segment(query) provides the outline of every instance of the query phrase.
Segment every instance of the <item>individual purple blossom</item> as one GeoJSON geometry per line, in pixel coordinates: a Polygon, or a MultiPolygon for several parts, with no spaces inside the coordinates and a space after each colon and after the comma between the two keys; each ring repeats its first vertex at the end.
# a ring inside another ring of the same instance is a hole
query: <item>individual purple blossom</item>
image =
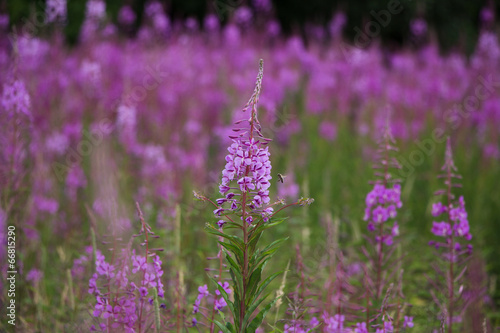
{"type": "MultiPolygon", "coordinates": [[[[222,282],[218,282],[219,285],[223,287],[224,291],[228,294],[229,294],[231,293],[231,289],[228,287],[230,287],[228,282],[224,282],[222,285],[222,282]]],[[[216,295],[220,296],[220,292],[217,288],[217,290],[215,290],[216,295]]]]}
{"type": "Polygon", "coordinates": [[[193,306],[193,314],[195,314],[199,312],[199,308],[201,303],[201,299],[198,295],[198,297],[195,301],[194,305],[193,306]]]}
{"type": "Polygon", "coordinates": [[[148,289],[145,287],[141,287],[140,286],[139,291],[141,297],[146,297],[148,293],[148,289]]]}
{"type": "Polygon", "coordinates": [[[225,307],[227,306],[227,304],[224,298],[220,297],[221,298],[216,299],[214,306],[214,307],[216,310],[220,310],[225,307]]]}
{"type": "Polygon", "coordinates": [[[96,304],[94,308],[93,316],[95,317],[99,317],[106,307],[106,300],[104,297],[96,296],[96,304]]]}
{"type": "Polygon", "coordinates": [[[133,266],[132,273],[136,274],[135,273],[140,270],[143,271],[146,269],[146,257],[145,257],[138,255],[133,255],[132,258],[132,264],[133,266]]]}
{"type": "Polygon", "coordinates": [[[432,233],[437,236],[446,237],[451,235],[452,233],[452,229],[449,223],[442,221],[444,222],[433,222],[433,226],[431,230],[432,233]]]}
{"type": "Polygon", "coordinates": [[[254,186],[256,185],[252,183],[252,178],[250,177],[244,177],[240,179],[237,182],[240,187],[240,190],[243,192],[248,192],[249,190],[253,190],[257,187],[254,186]]]}
{"type": "Polygon", "coordinates": [[[377,206],[372,212],[372,220],[377,224],[383,223],[384,222],[388,220],[389,216],[387,209],[382,206],[377,206]]]}
{"type": "Polygon", "coordinates": [[[89,286],[88,293],[95,295],[96,295],[100,292],[99,291],[96,280],[97,282],[98,276],[95,272],[89,281],[89,286]]]}
{"type": "Polygon", "coordinates": [[[394,236],[394,237],[399,235],[399,226],[397,222],[395,221],[393,226],[391,230],[391,235],[394,236]]]}
{"type": "Polygon", "coordinates": [[[114,273],[113,272],[115,268],[113,265],[111,265],[105,261],[105,256],[99,251],[97,251],[96,254],[96,261],[95,259],[96,270],[99,275],[104,276],[108,278],[112,278],[114,277],[114,273]]]}
{"type": "Polygon", "coordinates": [[[113,278],[115,274],[113,272],[115,268],[114,266],[106,262],[101,262],[100,265],[96,266],[96,269],[99,274],[104,276],[108,278],[113,278]]]}
{"type": "Polygon", "coordinates": [[[218,208],[213,211],[214,215],[218,216],[222,216],[220,215],[223,213],[224,209],[222,208],[218,208]]]}
{"type": "Polygon", "coordinates": [[[404,316],[404,319],[403,328],[410,328],[414,327],[413,318],[413,317],[408,316],[404,316]]]}
{"type": "Polygon", "coordinates": [[[198,289],[199,295],[198,297],[201,299],[208,296],[209,294],[208,288],[206,284],[204,285],[199,287],[198,289]]]}
{"type": "Polygon", "coordinates": [[[154,274],[146,273],[145,273],[142,281],[142,285],[147,287],[148,288],[152,288],[156,287],[157,283],[156,282],[156,277],[154,274]]]}
{"type": "Polygon", "coordinates": [[[440,215],[446,211],[446,206],[444,206],[441,202],[437,202],[432,205],[432,214],[435,218],[436,217],[440,215]]]}

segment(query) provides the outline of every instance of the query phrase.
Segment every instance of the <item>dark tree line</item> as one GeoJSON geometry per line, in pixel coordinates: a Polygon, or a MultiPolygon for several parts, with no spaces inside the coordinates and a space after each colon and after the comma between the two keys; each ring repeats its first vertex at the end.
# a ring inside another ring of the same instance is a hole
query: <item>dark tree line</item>
{"type": "MultiPolygon", "coordinates": [[[[488,6],[494,10],[498,16],[497,0],[480,0],[476,1],[464,0],[272,0],[274,8],[274,14],[280,23],[284,33],[298,32],[306,39],[308,22],[327,26],[336,10],[341,10],[347,15],[347,22],[343,32],[346,39],[352,41],[356,36],[356,28],[363,30],[368,22],[372,21],[377,22],[375,16],[382,11],[387,10],[390,3],[396,1],[403,9],[399,14],[390,16],[390,24],[383,26],[378,35],[384,44],[398,47],[406,42],[410,37],[410,22],[416,18],[422,18],[426,20],[430,29],[436,33],[440,44],[443,50],[457,49],[469,52],[473,49],[481,26],[480,15],[482,8],[488,6]]],[[[205,15],[210,12],[216,12],[216,6],[232,8],[245,5],[252,7],[252,1],[246,0],[160,0],[164,5],[169,16],[173,19],[182,19],[188,17],[194,17],[202,22],[205,15]]],[[[8,13],[11,19],[11,24],[19,24],[35,10],[43,12],[45,0],[0,0],[0,13],[8,13]]],[[[68,22],[65,31],[68,41],[73,44],[78,41],[79,30],[84,18],[86,0],[68,0],[68,22]]],[[[119,9],[124,4],[130,4],[139,18],[136,23],[136,30],[140,23],[146,0],[106,0],[108,15],[111,19],[116,20],[119,9]]],[[[221,21],[224,24],[230,11],[225,11],[221,21]]]]}

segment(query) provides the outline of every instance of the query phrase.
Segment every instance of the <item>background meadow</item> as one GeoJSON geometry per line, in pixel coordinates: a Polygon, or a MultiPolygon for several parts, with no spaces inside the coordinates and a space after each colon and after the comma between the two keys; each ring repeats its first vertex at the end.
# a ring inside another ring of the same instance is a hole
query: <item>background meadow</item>
{"type": "MultiPolygon", "coordinates": [[[[210,331],[207,327],[193,325],[194,308],[199,286],[211,285],[209,269],[216,269],[217,241],[205,231],[205,223],[216,224],[211,204],[194,199],[193,191],[214,199],[220,197],[219,187],[234,121],[249,116],[241,112],[253,92],[260,59],[265,63],[258,113],[263,135],[273,140],[269,145],[272,166],[271,195],[292,202],[304,197],[315,198],[309,207],[293,207],[279,216],[290,218],[263,235],[263,243],[289,236],[265,270],[289,270],[271,283],[268,290],[285,294],[280,306],[273,306],[260,329],[264,332],[281,332],[299,318],[321,317],[323,300],[331,294],[325,287],[334,275],[338,281],[339,260],[346,280],[359,278],[364,248],[369,248],[367,222],[363,220],[366,194],[371,191],[379,139],[383,137],[387,120],[398,150],[394,156],[402,167],[392,171],[394,178],[400,179],[402,208],[398,209],[399,241],[394,246],[393,267],[404,270],[401,281],[406,315],[414,317],[415,326],[407,332],[440,332],[443,321],[430,292],[435,258],[432,205],[441,199],[433,193],[442,188],[441,169],[445,159],[446,139],[450,138],[454,162],[463,178],[455,193],[464,196],[474,249],[462,281],[471,304],[454,327],[456,332],[493,332],[500,327],[499,255],[500,197],[498,190],[500,175],[500,50],[493,2],[473,12],[477,38],[469,48],[469,30],[451,47],[454,38],[443,43],[439,24],[427,25],[425,16],[416,9],[406,23],[407,32],[399,46],[394,46],[384,27],[362,47],[352,38],[352,26],[364,28],[343,11],[332,11],[329,19],[296,27],[275,19],[281,4],[257,1],[226,7],[222,17],[208,3],[204,17],[185,17],[168,11],[176,7],[153,2],[143,5],[138,25],[136,4],[117,5],[89,0],[77,37],[71,34],[73,7],[54,0],[27,8],[47,14],[43,24],[33,16],[21,21],[21,5],[0,6],[11,14],[0,16],[0,94],[0,183],[1,187],[0,238],[5,244],[8,225],[16,226],[17,274],[17,332],[85,332],[98,323],[93,313],[97,298],[89,293],[89,280],[95,272],[95,249],[108,258],[119,249],[135,248],[140,253],[142,236],[136,237],[146,222],[159,238],[149,240],[162,262],[165,297],[160,312],[162,331],[185,332],[210,331]],[[141,222],[135,206],[138,202],[145,221],[141,222]],[[278,172],[286,176],[283,183],[278,182],[278,172]]],[[[0,253],[2,302],[6,302],[6,244],[0,253]]],[[[0,330],[12,331],[2,305],[0,330]]],[[[367,8],[363,18],[373,20],[367,8]]],[[[392,23],[403,26],[397,15],[392,23]]]]}

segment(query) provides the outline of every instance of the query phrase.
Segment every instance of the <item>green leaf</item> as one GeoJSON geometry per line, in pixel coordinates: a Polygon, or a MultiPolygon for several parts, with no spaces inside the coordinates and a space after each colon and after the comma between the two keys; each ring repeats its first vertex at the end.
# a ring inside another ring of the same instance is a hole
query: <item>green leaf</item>
{"type": "Polygon", "coordinates": [[[273,242],[261,251],[258,252],[253,255],[249,263],[251,268],[250,267],[251,270],[256,266],[260,264],[264,259],[269,260],[279,248],[282,244],[282,243],[288,239],[288,237],[280,239],[279,239],[273,242]]]}
{"type": "Polygon", "coordinates": [[[204,228],[206,229],[208,233],[225,238],[242,250],[244,249],[244,244],[242,239],[237,236],[233,235],[229,235],[224,233],[222,233],[209,224],[204,228]]]}
{"type": "Polygon", "coordinates": [[[261,225],[251,230],[249,235],[250,237],[249,238],[250,242],[254,236],[255,238],[257,235],[258,234],[265,230],[269,228],[280,224],[286,220],[288,218],[278,218],[274,219],[270,219],[268,222],[261,225]]]}
{"type": "Polygon", "coordinates": [[[243,229],[242,225],[232,222],[226,222],[224,226],[224,229],[229,228],[234,228],[243,229]]]}
{"type": "Polygon", "coordinates": [[[253,303],[252,305],[247,308],[243,323],[243,326],[247,326],[246,325],[250,319],[253,313],[258,307],[272,292],[270,292],[270,293],[253,303]]]}
{"type": "Polygon", "coordinates": [[[260,239],[262,232],[258,232],[258,233],[251,235],[253,234],[250,234],[249,239],[248,248],[251,254],[252,253],[256,250],[255,249],[257,244],[260,239]]]}
{"type": "Polygon", "coordinates": [[[254,257],[250,262],[249,265],[250,266],[249,270],[253,271],[253,268],[254,270],[256,266],[262,266],[262,270],[263,269],[265,265],[271,258],[277,250],[278,249],[274,249],[265,255],[261,255],[255,256],[254,257]]]}
{"type": "Polygon", "coordinates": [[[226,327],[232,332],[236,332],[235,328],[234,327],[230,322],[226,322],[226,327]]]}
{"type": "Polygon", "coordinates": [[[237,260],[240,265],[243,263],[244,254],[243,254],[242,250],[233,244],[228,243],[219,241],[217,242],[226,249],[234,254],[237,260]]]}
{"type": "Polygon", "coordinates": [[[236,293],[235,291],[234,298],[234,303],[233,307],[234,311],[233,313],[235,313],[238,315],[233,315],[234,322],[236,327],[239,327],[239,315],[240,311],[241,299],[239,293],[236,293]]]}
{"type": "Polygon", "coordinates": [[[235,295],[239,295],[240,294],[240,290],[242,290],[243,283],[242,280],[241,275],[236,275],[233,268],[232,269],[230,266],[229,271],[233,285],[235,295]]]}
{"type": "Polygon", "coordinates": [[[272,301],[257,314],[257,315],[252,321],[248,327],[250,331],[251,332],[255,332],[259,327],[262,323],[265,317],[269,311],[276,302],[278,299],[278,297],[272,301]]]}
{"type": "Polygon", "coordinates": [[[265,253],[270,250],[270,249],[274,247],[278,248],[281,244],[282,243],[289,239],[289,237],[285,237],[277,240],[273,242],[262,250],[261,253],[265,253]]]}
{"type": "Polygon", "coordinates": [[[259,296],[268,285],[278,276],[283,272],[278,272],[273,274],[267,278],[260,284],[258,289],[257,290],[254,295],[254,299],[257,299],[259,296]]]}
{"type": "Polygon", "coordinates": [[[226,255],[226,260],[230,267],[229,268],[230,272],[234,273],[233,284],[239,288],[239,290],[242,290],[244,281],[242,275],[240,266],[236,264],[236,263],[228,253],[224,250],[224,251],[226,255]]]}
{"type": "Polygon", "coordinates": [[[218,321],[216,320],[214,320],[214,322],[219,328],[220,329],[225,333],[235,333],[231,331],[227,328],[227,327],[218,321]]]}
{"type": "Polygon", "coordinates": [[[262,270],[260,267],[255,270],[252,273],[250,277],[249,281],[247,285],[246,303],[254,294],[261,279],[261,276],[262,270]]]}

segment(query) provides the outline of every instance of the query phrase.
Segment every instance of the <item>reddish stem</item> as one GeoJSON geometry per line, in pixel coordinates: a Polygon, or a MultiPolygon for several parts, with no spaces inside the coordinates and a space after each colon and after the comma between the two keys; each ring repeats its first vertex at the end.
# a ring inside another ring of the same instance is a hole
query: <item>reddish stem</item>
{"type": "MultiPolygon", "coordinates": [[[[449,301],[448,308],[448,333],[452,333],[452,325],[454,301],[453,297],[454,283],[454,247],[453,230],[449,237],[450,251],[450,256],[449,260],[450,264],[449,269],[448,292],[449,301]]],[[[451,174],[452,170],[450,165],[448,165],[447,170],[447,186],[448,184],[447,192],[448,208],[447,212],[448,224],[451,226],[450,210],[451,204],[451,185],[452,187],[451,178],[451,174]]]]}

